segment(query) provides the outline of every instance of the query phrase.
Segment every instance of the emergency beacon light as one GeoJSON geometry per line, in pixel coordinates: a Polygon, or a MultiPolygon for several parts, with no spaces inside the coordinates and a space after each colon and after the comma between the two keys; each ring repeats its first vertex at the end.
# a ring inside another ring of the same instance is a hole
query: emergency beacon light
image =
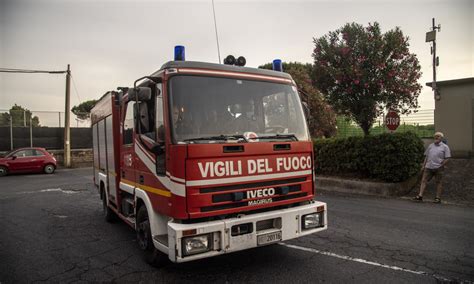
{"type": "Polygon", "coordinates": [[[272,67],[274,71],[276,71],[283,72],[283,68],[281,59],[275,59],[274,61],[273,59],[272,67]]]}
{"type": "Polygon", "coordinates": [[[185,47],[180,45],[176,45],[174,49],[174,60],[177,61],[185,61],[185,47]]]}

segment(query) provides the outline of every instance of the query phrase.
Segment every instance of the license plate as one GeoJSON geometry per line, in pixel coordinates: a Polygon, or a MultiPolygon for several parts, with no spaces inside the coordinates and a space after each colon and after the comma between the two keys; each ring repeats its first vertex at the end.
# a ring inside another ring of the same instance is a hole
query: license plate
{"type": "Polygon", "coordinates": [[[281,231],[276,231],[278,232],[266,233],[268,234],[259,235],[257,239],[257,243],[259,246],[273,243],[280,242],[282,239],[282,235],[281,231]]]}

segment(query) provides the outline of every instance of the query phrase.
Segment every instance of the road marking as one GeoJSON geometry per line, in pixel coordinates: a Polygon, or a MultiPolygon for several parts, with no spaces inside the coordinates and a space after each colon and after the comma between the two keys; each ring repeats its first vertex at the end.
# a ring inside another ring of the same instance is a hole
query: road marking
{"type": "Polygon", "coordinates": [[[375,262],[353,257],[341,255],[333,253],[310,248],[303,247],[284,243],[279,243],[280,245],[299,250],[334,257],[345,260],[348,260],[361,263],[390,269],[400,271],[406,272],[419,275],[431,276],[439,280],[444,281],[450,282],[454,280],[437,275],[432,274],[422,271],[416,271],[395,266],[388,265],[375,262]]]}
{"type": "Polygon", "coordinates": [[[38,191],[41,192],[61,192],[67,194],[74,194],[79,192],[81,190],[67,190],[60,188],[53,188],[51,189],[45,189],[38,191]]]}
{"type": "Polygon", "coordinates": [[[61,192],[67,194],[73,194],[77,193],[83,190],[67,190],[59,188],[48,188],[50,189],[45,189],[34,191],[30,191],[18,192],[15,194],[32,194],[48,192],[61,192]]]}

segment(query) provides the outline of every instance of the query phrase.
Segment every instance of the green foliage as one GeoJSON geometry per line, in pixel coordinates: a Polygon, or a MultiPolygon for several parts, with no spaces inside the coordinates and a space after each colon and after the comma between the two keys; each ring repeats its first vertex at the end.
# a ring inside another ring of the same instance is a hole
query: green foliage
{"type": "Polygon", "coordinates": [[[337,132],[336,138],[342,138],[354,136],[363,136],[363,132],[361,128],[356,124],[354,124],[352,120],[349,118],[342,116],[337,116],[336,120],[337,132]]]}
{"type": "Polygon", "coordinates": [[[16,104],[7,112],[0,114],[0,126],[10,126],[10,119],[12,119],[12,125],[17,127],[22,126],[30,126],[30,117],[31,119],[31,123],[33,127],[39,127],[40,125],[39,119],[37,116],[33,116],[31,111],[16,104]]]}
{"type": "Polygon", "coordinates": [[[381,115],[383,111],[390,108],[402,114],[407,114],[418,107],[417,99],[421,90],[421,85],[417,82],[421,75],[419,62],[415,54],[409,52],[408,37],[404,36],[401,30],[397,27],[382,34],[378,22],[367,27],[354,23],[348,24],[319,38],[314,39],[315,46],[313,54],[314,64],[312,75],[313,83],[324,95],[328,102],[339,114],[349,117],[357,123],[367,135],[376,118],[381,115]]]}
{"type": "Polygon", "coordinates": [[[317,173],[327,174],[344,175],[350,174],[361,177],[380,179],[389,182],[398,182],[403,181],[416,174],[420,169],[423,158],[424,146],[421,140],[415,133],[409,132],[404,133],[384,134],[373,136],[325,139],[316,140],[314,144],[315,154],[315,168],[317,173]]]}
{"type": "Polygon", "coordinates": [[[90,115],[90,113],[95,104],[96,104],[97,100],[87,100],[89,101],[82,102],[82,103],[78,105],[73,107],[71,110],[78,118],[84,120],[89,119],[90,115]]]}
{"type": "MultiPolygon", "coordinates": [[[[310,115],[308,118],[308,126],[312,137],[333,137],[336,133],[336,118],[335,113],[332,109],[326,102],[322,96],[312,85],[310,76],[312,69],[312,64],[303,64],[295,62],[291,62],[289,63],[283,63],[283,70],[291,75],[298,87],[303,102],[307,104],[310,110],[310,115]]],[[[265,69],[272,69],[272,63],[268,63],[258,67],[265,69]]]]}

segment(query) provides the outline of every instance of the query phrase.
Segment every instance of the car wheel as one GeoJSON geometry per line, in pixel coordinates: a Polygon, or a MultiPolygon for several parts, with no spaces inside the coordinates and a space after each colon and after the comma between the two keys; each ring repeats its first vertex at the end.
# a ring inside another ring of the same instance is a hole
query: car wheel
{"type": "Polygon", "coordinates": [[[107,222],[112,223],[115,221],[115,217],[116,217],[115,213],[107,204],[107,196],[106,196],[104,191],[102,191],[102,199],[103,211],[104,217],[107,222]]]}
{"type": "Polygon", "coordinates": [[[144,258],[147,263],[153,266],[157,267],[161,267],[170,262],[169,261],[168,256],[162,252],[156,249],[153,243],[148,215],[146,207],[144,205],[139,208],[137,215],[137,226],[136,230],[137,236],[137,242],[140,248],[144,253],[144,258]]]}
{"type": "Polygon", "coordinates": [[[55,170],[55,166],[51,164],[49,164],[45,166],[43,170],[45,172],[43,173],[49,174],[53,174],[55,170]]]}
{"type": "Polygon", "coordinates": [[[6,167],[2,166],[0,166],[0,176],[6,176],[8,173],[8,169],[6,167]]]}

